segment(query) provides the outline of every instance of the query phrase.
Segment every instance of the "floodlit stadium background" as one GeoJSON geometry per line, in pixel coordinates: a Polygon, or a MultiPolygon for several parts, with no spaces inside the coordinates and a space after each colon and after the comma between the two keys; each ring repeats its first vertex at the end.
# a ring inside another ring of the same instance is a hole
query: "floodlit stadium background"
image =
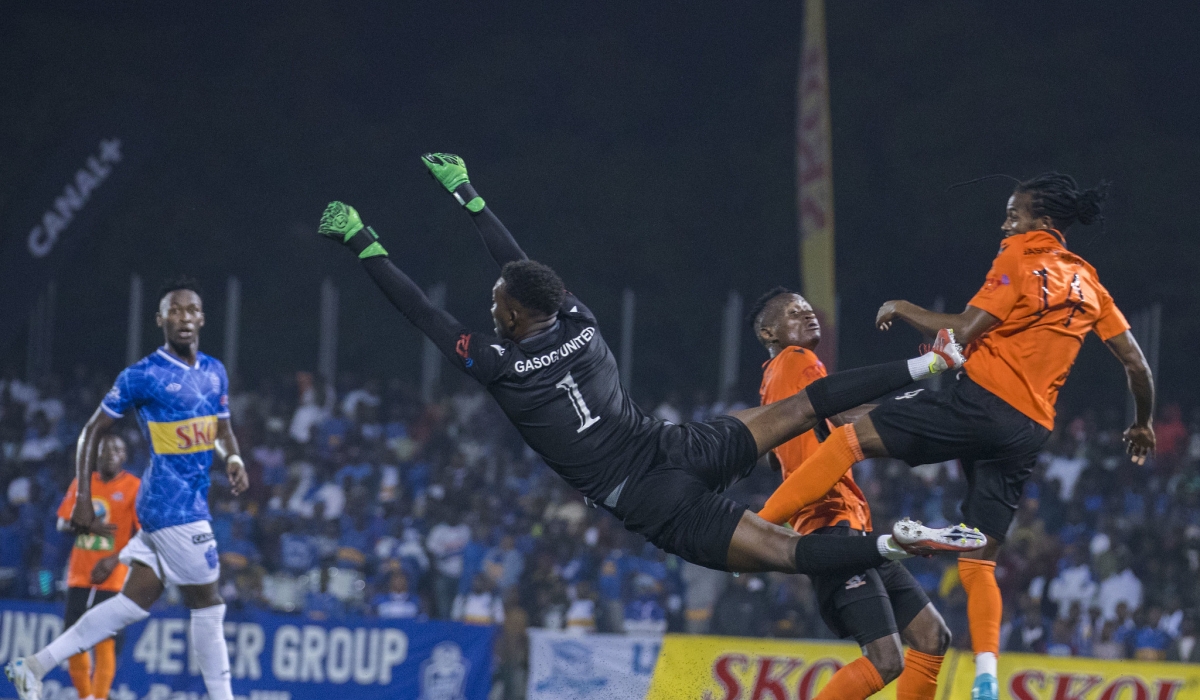
{"type": "MultiPolygon", "coordinates": [[[[0,588],[11,604],[2,617],[0,657],[51,631],[68,543],[48,519],[71,475],[70,458],[77,431],[128,357],[154,348],[153,298],[159,279],[186,271],[203,281],[208,318],[201,347],[236,367],[234,421],[252,469],[252,493],[234,503],[213,489],[227,598],[242,607],[238,625],[258,625],[267,684],[248,663],[234,682],[238,693],[317,693],[335,686],[326,654],[320,683],[288,665],[291,628],[324,630],[321,643],[334,649],[332,629],[402,629],[410,651],[394,670],[419,688],[428,668],[463,669],[433,650],[445,634],[465,650],[469,693],[524,697],[529,666],[525,627],[597,626],[601,631],[691,632],[815,639],[827,636],[804,578],[710,576],[640,547],[530,456],[491,404],[448,367],[425,361],[419,337],[355,269],[312,234],[323,204],[334,197],[355,203],[422,286],[446,285],[445,306],[469,324],[484,326],[492,268],[471,229],[415,159],[423,150],[459,151],[474,179],[531,255],[552,264],[598,314],[615,351],[631,308],[630,383],[637,400],[665,417],[687,420],[755,400],[763,353],[736,311],[774,283],[807,288],[798,263],[797,112],[803,5],[530,5],[491,12],[463,7],[304,2],[281,8],[193,9],[144,5],[14,5],[0,29],[0,350],[0,588]],[[505,615],[492,638],[433,623],[381,623],[378,612],[394,570],[406,571],[421,614],[437,619],[466,614],[505,615]],[[49,210],[65,220],[44,257],[30,257],[28,236],[49,210]],[[98,180],[87,201],[55,205],[82,167],[98,180]],[[468,595],[477,573],[494,581],[494,601],[468,595]]],[[[840,2],[826,8],[839,367],[904,357],[921,338],[905,328],[880,335],[870,324],[879,302],[896,297],[957,311],[978,285],[995,250],[1008,184],[997,180],[946,192],[950,184],[997,172],[1023,177],[1052,168],[1115,184],[1106,227],[1075,230],[1069,242],[1096,266],[1157,365],[1159,455],[1142,469],[1119,457],[1128,403],[1120,367],[1097,342],[1088,342],[1060,400],[1060,422],[1001,563],[1008,649],[1076,656],[1167,658],[1194,634],[1200,549],[1198,374],[1190,369],[1199,339],[1195,186],[1200,153],[1195,6],[1132,8],[1120,3],[967,5],[840,2]]],[[[932,522],[954,518],[963,485],[954,463],[915,472],[881,460],[856,468],[880,526],[905,513],[932,522]]],[[[176,640],[161,622],[134,660],[146,629],[130,634],[123,668],[139,698],[174,670],[176,640]]],[[[968,648],[963,593],[946,561],[910,563],[953,629],[958,647],[968,648]]],[[[776,483],[765,468],[737,491],[748,502],[760,501],[776,483]]],[[[1168,671],[1127,668],[1154,694],[1174,682],[1168,671]]],[[[129,422],[133,471],[145,467],[146,448],[129,422]]],[[[369,685],[348,681],[364,697],[383,686],[379,657],[369,685]]],[[[1056,682],[1050,670],[1029,692],[1046,698],[1056,682]]],[[[1198,691],[1190,671],[1177,670],[1183,694],[1198,691]]],[[[586,646],[561,664],[606,653],[586,646]]]]}

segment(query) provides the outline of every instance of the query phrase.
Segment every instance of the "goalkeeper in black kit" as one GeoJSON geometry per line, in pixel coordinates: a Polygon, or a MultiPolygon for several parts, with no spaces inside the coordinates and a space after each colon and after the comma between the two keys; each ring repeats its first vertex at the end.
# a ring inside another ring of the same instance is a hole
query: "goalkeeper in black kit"
{"type": "Polygon", "coordinates": [[[866,569],[915,554],[970,551],[982,547],[985,539],[976,531],[958,527],[934,529],[903,519],[890,535],[858,538],[799,534],[766,521],[719,493],[749,473],[761,456],[827,418],[908,385],[912,381],[962,365],[961,349],[949,337],[921,357],[838,373],[817,381],[789,399],[700,422],[673,425],[654,418],[637,406],[621,385],[617,365],[590,310],[567,290],[552,268],[529,259],[472,186],[461,158],[447,154],[426,154],[422,160],[437,181],[469,212],[489,252],[502,269],[492,288],[494,330],[476,333],[430,302],[414,282],[391,262],[374,229],[364,226],[356,210],[340,202],[328,205],[318,231],[351,249],[386,296],[454,365],[484,386],[532,449],[591,504],[604,509],[655,545],[692,563],[727,571],[821,574],[849,568],[866,569]]]}

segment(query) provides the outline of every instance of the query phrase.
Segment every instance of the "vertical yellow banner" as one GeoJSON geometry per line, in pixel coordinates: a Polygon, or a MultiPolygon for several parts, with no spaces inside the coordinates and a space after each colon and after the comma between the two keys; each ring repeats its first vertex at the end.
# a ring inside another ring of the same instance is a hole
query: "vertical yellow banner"
{"type": "Polygon", "coordinates": [[[805,0],[804,33],[802,45],[798,89],[797,150],[797,184],[802,292],[817,312],[822,324],[822,341],[816,352],[831,371],[836,369],[837,351],[834,216],[831,134],[824,0],[805,0]]]}

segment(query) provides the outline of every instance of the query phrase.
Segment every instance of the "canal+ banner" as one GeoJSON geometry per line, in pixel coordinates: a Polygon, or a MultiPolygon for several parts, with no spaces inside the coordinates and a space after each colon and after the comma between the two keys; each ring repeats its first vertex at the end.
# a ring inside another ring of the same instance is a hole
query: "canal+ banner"
{"type": "Polygon", "coordinates": [[[38,294],[69,259],[85,249],[112,214],[137,206],[136,175],[154,148],[156,132],[150,110],[138,102],[109,106],[93,105],[81,115],[75,126],[45,140],[45,147],[30,154],[29,161],[10,164],[21,173],[19,184],[0,211],[0,301],[0,352],[5,352],[20,332],[38,294]]]}
{"type": "MultiPolygon", "coordinates": [[[[225,619],[225,634],[230,653],[233,690],[237,700],[332,700],[349,697],[355,700],[486,700],[491,686],[494,628],[439,621],[417,622],[348,617],[321,621],[264,612],[230,612],[225,619]]],[[[116,675],[109,700],[199,700],[207,694],[189,638],[189,613],[181,608],[159,613],[126,629],[118,657],[116,675]]],[[[62,605],[17,601],[0,601],[0,664],[36,651],[62,632],[62,605]]],[[[42,700],[78,700],[64,667],[47,675],[42,700]]],[[[0,680],[0,699],[15,696],[11,685],[0,680]]]]}

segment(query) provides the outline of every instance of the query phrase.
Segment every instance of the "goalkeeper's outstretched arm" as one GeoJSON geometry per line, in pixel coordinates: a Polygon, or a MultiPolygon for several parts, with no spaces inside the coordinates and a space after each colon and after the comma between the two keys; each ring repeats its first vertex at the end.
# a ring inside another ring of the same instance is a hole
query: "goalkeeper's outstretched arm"
{"type": "Polygon", "coordinates": [[[327,207],[318,230],[320,234],[343,244],[357,254],[364,268],[391,303],[415,326],[434,343],[439,350],[457,366],[461,367],[461,362],[456,362],[456,345],[462,336],[469,333],[464,325],[447,312],[433,305],[412,279],[392,263],[373,229],[364,225],[355,209],[340,202],[332,202],[327,207]]]}
{"type": "Polygon", "coordinates": [[[484,243],[492,257],[501,267],[509,262],[528,259],[509,231],[488,206],[469,181],[465,164],[460,157],[450,154],[430,153],[422,156],[422,160],[434,178],[469,212],[484,243]]]}

